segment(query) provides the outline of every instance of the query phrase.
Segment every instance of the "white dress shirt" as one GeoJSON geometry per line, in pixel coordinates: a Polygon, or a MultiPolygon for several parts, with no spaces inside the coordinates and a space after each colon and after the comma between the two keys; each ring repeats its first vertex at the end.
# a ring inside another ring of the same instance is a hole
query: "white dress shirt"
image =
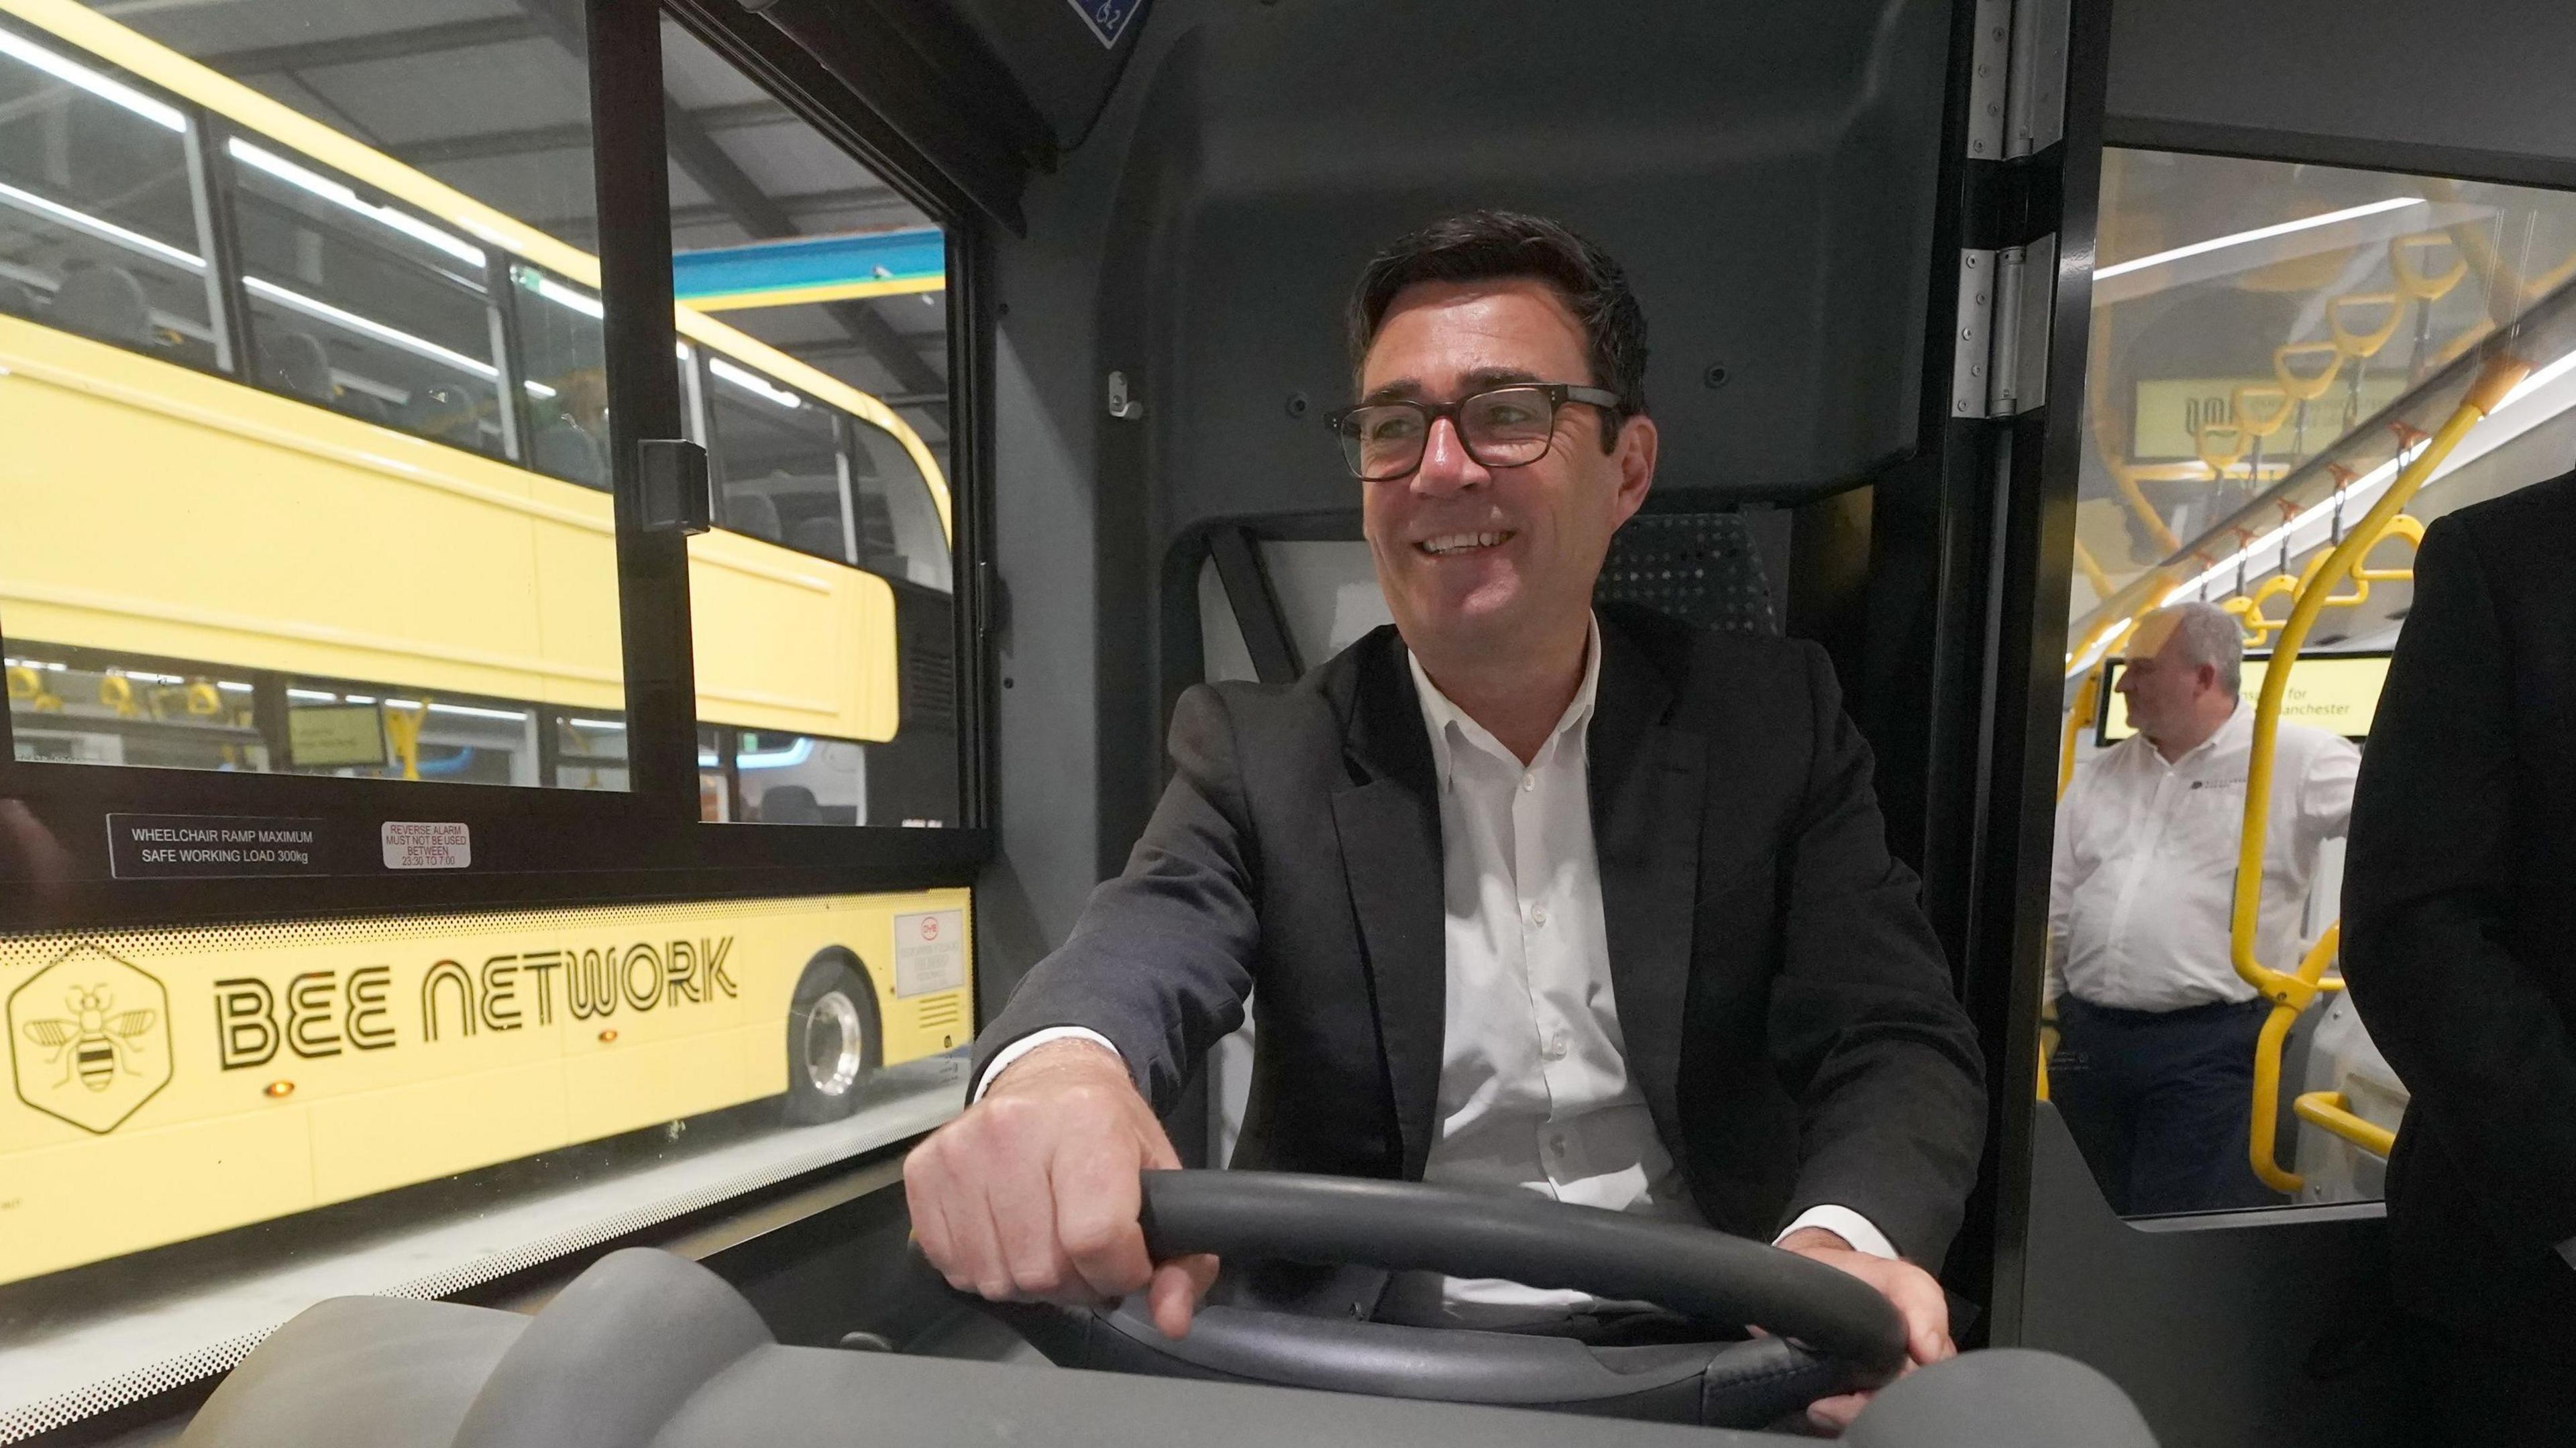
{"type": "MultiPolygon", "coordinates": [[[[2051,1001],[2068,991],[2089,1004],[2156,1012],[2254,998],[2258,992],[2235,973],[2230,961],[2230,920],[2252,738],[2252,708],[2243,701],[2212,737],[2170,764],[2142,733],[2126,739],[2080,770],[2059,803],[2053,856],[2047,990],[2051,1001]]],[[[2256,958],[2272,970],[2293,971],[2302,952],[2299,922],[2323,843],[2346,832],[2360,752],[2340,736],[2285,722],[2276,737],[2256,958]]]]}
{"type": "MultiPolygon", "coordinates": [[[[1439,779],[1446,959],[1445,1017],[1437,1136],[1426,1157],[1426,1181],[1535,1191],[1559,1201],[1694,1221],[1683,1180],[1627,1067],[1612,982],[1588,785],[1588,733],[1598,682],[1600,646],[1596,619],[1579,691],[1528,766],[1440,692],[1416,660],[1410,663],[1439,779]]],[[[1397,1284],[1394,1312],[1490,1326],[1540,1320],[1593,1305],[1590,1296],[1493,1280],[1418,1278],[1397,1284]]],[[[1781,1235],[1811,1226],[1833,1231],[1859,1250],[1893,1258],[1896,1250],[1870,1221],[1848,1208],[1824,1204],[1799,1216],[1781,1235]]],[[[977,1089],[1037,1044],[1072,1036],[1115,1047],[1086,1028],[1056,1027],[1033,1033],[997,1054],[977,1089]]]]}

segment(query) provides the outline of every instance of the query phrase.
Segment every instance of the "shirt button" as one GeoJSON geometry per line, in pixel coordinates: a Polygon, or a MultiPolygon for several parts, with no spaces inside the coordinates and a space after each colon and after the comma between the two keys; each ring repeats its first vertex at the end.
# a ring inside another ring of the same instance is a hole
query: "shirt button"
{"type": "Polygon", "coordinates": [[[1535,784],[1534,772],[1525,772],[1521,778],[1521,787],[1524,792],[1534,790],[1535,784]]]}
{"type": "Polygon", "coordinates": [[[1547,922],[1547,914],[1543,907],[1534,907],[1531,912],[1531,921],[1534,927],[1544,927],[1547,922]]]}
{"type": "Polygon", "coordinates": [[[1547,1041],[1543,1053],[1548,1060],[1555,1061],[1564,1059],[1568,1052],[1567,1038],[1563,1032],[1557,1032],[1547,1041]]]}

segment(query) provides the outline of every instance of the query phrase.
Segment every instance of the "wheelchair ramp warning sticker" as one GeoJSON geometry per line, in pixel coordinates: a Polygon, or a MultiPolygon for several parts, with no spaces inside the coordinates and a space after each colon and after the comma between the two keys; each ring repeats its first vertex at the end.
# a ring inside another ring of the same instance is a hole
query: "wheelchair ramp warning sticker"
{"type": "Polygon", "coordinates": [[[892,918],[897,997],[906,997],[956,989],[964,984],[966,967],[964,911],[955,909],[916,913],[898,913],[892,918]]]}

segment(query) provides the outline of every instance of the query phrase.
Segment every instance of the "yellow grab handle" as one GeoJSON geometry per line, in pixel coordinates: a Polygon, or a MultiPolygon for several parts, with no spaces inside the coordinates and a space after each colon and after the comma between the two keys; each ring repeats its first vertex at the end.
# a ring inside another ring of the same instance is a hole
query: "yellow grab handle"
{"type": "Polygon", "coordinates": [[[2328,305],[2327,318],[2336,346],[2348,356],[2367,357],[2375,355],[2395,333],[2404,315],[2400,298],[2393,292],[2355,293],[2336,298],[2328,305]],[[2347,326],[2347,311],[2374,306],[2383,308],[2386,314],[2375,330],[2363,331],[2347,326]]]}
{"type": "Polygon", "coordinates": [[[2282,390],[2297,401],[2309,401],[2321,397],[2334,381],[2345,359],[2342,349],[2333,341],[2286,344],[2276,349],[2273,358],[2276,377],[2282,390]],[[2312,363],[2322,370],[2302,374],[2297,367],[2304,363],[2312,363]]]}
{"type": "Polygon", "coordinates": [[[2244,457],[2250,446],[2251,440],[2244,428],[2234,422],[2204,422],[2195,427],[2193,434],[2199,460],[2212,469],[2214,477],[2223,477],[2227,470],[2244,457]],[[2219,439],[2232,440],[2232,446],[2223,445],[2219,439]]]}
{"type": "Polygon", "coordinates": [[[426,700],[420,709],[382,708],[381,712],[389,744],[402,771],[400,777],[405,780],[416,781],[421,777],[418,771],[420,736],[426,720],[426,700]]]}
{"type": "Polygon", "coordinates": [[[2231,404],[2236,422],[2254,437],[2268,438],[2280,431],[2294,413],[2293,398],[2287,389],[2266,384],[2243,384],[2233,390],[2231,404]],[[2258,402],[2268,404],[2271,410],[2266,414],[2257,406],[2258,402]]]}
{"type": "Polygon", "coordinates": [[[2345,1096],[2338,1092],[2312,1092],[2295,1097],[2292,1106],[2296,1116],[2384,1160],[2391,1154],[2396,1139],[2395,1134],[2350,1112],[2345,1096]]]}
{"type": "MultiPolygon", "coordinates": [[[[2390,518],[2387,526],[2373,542],[2372,548],[2392,537],[2401,538],[2414,549],[2420,549],[2424,531],[2422,522],[2409,514],[2401,513],[2390,518]]],[[[2368,550],[2355,562],[2353,577],[2366,585],[2370,581],[2412,581],[2411,557],[2408,566],[2394,568],[2373,568],[2367,565],[2368,554],[2368,550]]]]}
{"type": "Polygon", "coordinates": [[[97,688],[98,703],[121,717],[137,717],[140,711],[135,703],[132,683],[121,674],[109,673],[101,676],[97,688]]]}
{"type": "Polygon", "coordinates": [[[2422,445],[2356,527],[2347,533],[2302,587],[2265,671],[2254,717],[2230,926],[2230,959],[2235,972],[2275,1005],[2257,1048],[2252,1155],[2256,1173],[2279,1190],[2296,1191],[2297,1177],[2277,1167],[2271,1149],[2277,1105],[2280,1042],[2293,1018],[2319,993],[2314,977],[2272,971],[2255,958],[2274,749],[2289,676],[2335,580],[2345,576],[2463,438],[2530,372],[2528,363],[2500,353],[2475,377],[2450,417],[2422,445]]]}
{"type": "Polygon", "coordinates": [[[2429,231],[2393,238],[2389,245],[2390,265],[2399,292],[2408,297],[2429,301],[2440,300],[2467,275],[2468,262],[2451,236],[2443,231],[2429,231]],[[2449,247],[2454,255],[2449,271],[2437,276],[2429,275],[2417,267],[2414,254],[2435,247],[2449,247]]]}

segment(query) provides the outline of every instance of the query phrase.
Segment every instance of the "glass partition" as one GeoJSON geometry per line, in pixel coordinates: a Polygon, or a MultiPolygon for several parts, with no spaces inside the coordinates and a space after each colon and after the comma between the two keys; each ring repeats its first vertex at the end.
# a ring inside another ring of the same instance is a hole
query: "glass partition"
{"type": "MultiPolygon", "coordinates": [[[[578,55],[549,42],[433,48],[416,55],[337,39],[364,31],[368,8],[257,0],[218,7],[143,7],[132,24],[63,0],[0,2],[0,436],[0,602],[16,760],[39,765],[126,766],[547,787],[560,783],[553,718],[618,718],[625,706],[597,297],[590,257],[523,219],[585,211],[593,197],[585,85],[578,55]],[[483,129],[493,64],[558,71],[541,90],[554,122],[545,163],[497,178],[414,168],[380,139],[483,129]]],[[[569,775],[580,787],[623,789],[623,768],[569,775]]]]}
{"type": "Polygon", "coordinates": [[[2408,1095],[2341,990],[2335,955],[2343,827],[2380,680],[2410,611],[2412,550],[2432,518],[2566,471],[2576,431],[2576,195],[2431,177],[2114,148],[2105,155],[2065,689],[2042,1093],[2056,1105],[2113,1208],[2140,1215],[2376,1198],[2408,1095]],[[2274,735],[2265,821],[2248,826],[2248,771],[2263,733],[2274,735]],[[2241,853],[2252,849],[2261,903],[2243,922],[2231,914],[2241,853]],[[2443,430],[2485,375],[2487,411],[2456,436],[2443,430]],[[2158,610],[2209,604],[2202,637],[2158,610]],[[2312,593],[2318,601],[2304,638],[2290,629],[2291,610],[2312,593]],[[2204,653],[2228,656],[2194,683],[2204,653]]]}
{"type": "MultiPolygon", "coordinates": [[[[7,783],[65,819],[169,801],[170,814],[122,814],[142,857],[213,893],[241,882],[195,872],[294,872],[255,920],[173,925],[158,882],[88,881],[117,914],[0,937],[0,1442],[97,1431],[93,1415],[220,1374],[279,1322],[331,1295],[443,1296],[884,1150],[955,1113],[973,1020],[972,896],[959,887],[742,899],[740,861],[774,844],[573,794],[631,787],[603,323],[620,299],[600,292],[586,24],[638,13],[559,0],[420,8],[384,0],[241,0],[189,5],[0,0],[0,632],[15,753],[7,783]]],[[[956,819],[954,639],[946,570],[945,388],[895,393],[854,352],[706,314],[679,329],[690,435],[710,445],[727,508],[692,556],[707,817],[821,825],[956,819]]],[[[736,75],[712,92],[675,78],[670,101],[751,174],[781,176],[762,131],[785,111],[736,75]]],[[[907,884],[935,879],[925,836],[829,859],[811,834],[774,851],[805,888],[890,860],[907,884]]],[[[896,296],[916,363],[944,378],[944,307],[896,296]]],[[[831,203],[780,202],[826,229],[856,223],[831,203]]],[[[679,198],[688,225],[741,183],[679,198]]]]}
{"type": "Polygon", "coordinates": [[[721,822],[938,826],[961,823],[951,505],[941,460],[949,433],[944,235],[903,195],[785,109],[768,106],[739,70],[677,28],[665,24],[665,81],[670,91],[675,287],[687,315],[681,366],[692,431],[710,450],[717,531],[691,541],[703,818],[721,822]]]}

